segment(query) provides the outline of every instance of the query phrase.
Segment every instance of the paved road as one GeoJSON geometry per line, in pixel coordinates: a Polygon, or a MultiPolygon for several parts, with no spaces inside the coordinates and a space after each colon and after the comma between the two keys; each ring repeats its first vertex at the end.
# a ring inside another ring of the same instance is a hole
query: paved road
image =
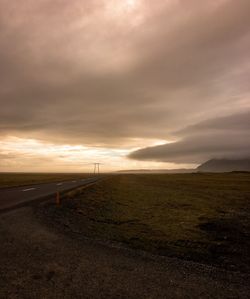
{"type": "Polygon", "coordinates": [[[95,182],[101,178],[98,177],[92,177],[92,178],[73,180],[69,181],[57,182],[42,184],[31,185],[29,186],[15,187],[4,189],[0,189],[0,212],[2,212],[17,207],[24,205],[31,202],[54,194],[58,191],[63,192],[76,188],[95,182]]]}

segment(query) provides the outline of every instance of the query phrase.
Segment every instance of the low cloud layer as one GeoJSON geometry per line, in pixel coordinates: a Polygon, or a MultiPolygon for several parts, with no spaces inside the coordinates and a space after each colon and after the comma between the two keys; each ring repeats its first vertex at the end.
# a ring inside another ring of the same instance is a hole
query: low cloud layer
{"type": "MultiPolygon", "coordinates": [[[[249,145],[245,128],[235,132],[233,123],[242,112],[250,111],[250,65],[249,61],[250,45],[250,4],[249,0],[186,1],[182,0],[162,1],[130,0],[75,0],[71,1],[59,0],[39,0],[13,1],[0,0],[0,82],[0,138],[11,136],[22,138],[31,138],[57,144],[65,144],[112,148],[138,148],[134,140],[144,140],[144,144],[151,145],[150,140],[179,141],[174,143],[138,151],[131,155],[133,159],[189,163],[198,163],[208,157],[216,155],[245,155],[249,145]],[[217,127],[214,132],[211,126],[217,127]]],[[[249,122],[245,125],[250,129],[249,122]]]]}
{"type": "Polygon", "coordinates": [[[130,155],[131,158],[140,160],[165,161],[179,163],[200,163],[213,158],[246,158],[250,157],[250,112],[246,113],[211,119],[186,128],[175,134],[180,136],[180,140],[173,143],[152,147],[145,148],[134,152],[130,155]]]}

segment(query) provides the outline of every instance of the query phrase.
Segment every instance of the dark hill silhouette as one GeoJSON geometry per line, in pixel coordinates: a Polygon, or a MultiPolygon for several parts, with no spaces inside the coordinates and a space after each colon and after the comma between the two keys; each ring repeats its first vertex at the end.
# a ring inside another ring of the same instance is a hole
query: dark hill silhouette
{"type": "Polygon", "coordinates": [[[237,159],[239,160],[233,159],[211,159],[197,167],[197,171],[204,172],[223,172],[242,171],[250,171],[250,158],[246,158],[248,159],[237,159]]]}
{"type": "Polygon", "coordinates": [[[195,169],[142,169],[126,170],[122,170],[116,172],[120,173],[171,173],[185,173],[206,172],[222,172],[245,171],[250,172],[250,158],[245,158],[247,159],[212,159],[205,162],[199,166],[195,169]]]}

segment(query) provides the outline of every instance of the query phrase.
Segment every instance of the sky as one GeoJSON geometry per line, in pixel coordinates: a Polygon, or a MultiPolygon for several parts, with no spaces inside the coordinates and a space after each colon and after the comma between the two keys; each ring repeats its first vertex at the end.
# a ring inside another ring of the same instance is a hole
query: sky
{"type": "Polygon", "coordinates": [[[193,168],[211,158],[249,158],[250,138],[250,1],[244,0],[101,0],[0,0],[0,171],[26,171],[79,172],[92,170],[91,163],[100,162],[102,171],[149,168],[154,169],[193,168]]]}

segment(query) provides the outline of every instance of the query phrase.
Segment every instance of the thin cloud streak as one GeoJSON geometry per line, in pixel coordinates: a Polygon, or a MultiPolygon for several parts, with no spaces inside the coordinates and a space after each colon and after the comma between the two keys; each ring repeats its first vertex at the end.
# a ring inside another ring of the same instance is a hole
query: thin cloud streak
{"type": "Polygon", "coordinates": [[[38,140],[13,137],[8,137],[0,141],[0,156],[1,162],[0,167],[0,171],[14,171],[18,172],[29,171],[35,172],[44,171],[49,171],[58,172],[62,171],[67,172],[92,172],[93,168],[92,163],[98,162],[102,162],[102,170],[107,171],[115,171],[125,169],[129,166],[133,168],[150,168],[155,169],[168,167],[169,168],[174,168],[174,164],[170,163],[157,163],[138,161],[131,161],[126,157],[131,150],[125,149],[93,147],[88,147],[80,145],[73,145],[63,144],[59,145],[43,142],[38,140]]]}

